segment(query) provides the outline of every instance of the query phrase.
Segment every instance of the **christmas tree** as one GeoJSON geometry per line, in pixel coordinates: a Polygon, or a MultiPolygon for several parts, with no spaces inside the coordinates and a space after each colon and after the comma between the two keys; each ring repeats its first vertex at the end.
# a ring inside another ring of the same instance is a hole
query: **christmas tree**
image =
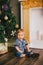
{"type": "Polygon", "coordinates": [[[4,43],[10,39],[12,37],[14,37],[16,32],[18,28],[18,22],[16,21],[16,17],[14,15],[12,9],[11,11],[12,8],[10,4],[10,0],[0,0],[0,43],[4,43]]]}

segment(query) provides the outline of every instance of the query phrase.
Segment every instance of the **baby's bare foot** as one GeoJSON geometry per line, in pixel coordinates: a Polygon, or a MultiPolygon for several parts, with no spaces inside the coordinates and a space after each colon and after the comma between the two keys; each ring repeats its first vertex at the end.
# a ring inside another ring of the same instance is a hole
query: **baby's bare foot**
{"type": "Polygon", "coordinates": [[[21,57],[25,57],[26,55],[27,54],[22,54],[21,57]]]}

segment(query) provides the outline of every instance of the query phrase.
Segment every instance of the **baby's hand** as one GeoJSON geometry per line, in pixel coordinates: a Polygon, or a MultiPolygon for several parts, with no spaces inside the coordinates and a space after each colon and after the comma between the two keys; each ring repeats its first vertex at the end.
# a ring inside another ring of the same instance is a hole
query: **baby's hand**
{"type": "Polygon", "coordinates": [[[15,47],[18,52],[23,53],[23,51],[18,48],[20,47],[15,46],[17,47],[15,47]]]}
{"type": "Polygon", "coordinates": [[[21,53],[23,53],[22,49],[20,52],[21,53]]]}

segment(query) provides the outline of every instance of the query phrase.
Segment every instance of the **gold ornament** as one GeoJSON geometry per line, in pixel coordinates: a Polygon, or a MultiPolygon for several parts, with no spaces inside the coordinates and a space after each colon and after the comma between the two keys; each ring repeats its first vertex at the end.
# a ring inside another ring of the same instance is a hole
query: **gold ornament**
{"type": "Polygon", "coordinates": [[[2,7],[3,8],[4,8],[3,4],[2,7]]]}
{"type": "Polygon", "coordinates": [[[19,28],[19,25],[17,23],[15,27],[18,28],[19,28]]]}
{"type": "Polygon", "coordinates": [[[8,20],[8,16],[6,14],[4,18],[6,20],[8,20]]]}
{"type": "Polygon", "coordinates": [[[9,40],[6,38],[3,39],[7,42],[9,40]]]}
{"type": "Polygon", "coordinates": [[[12,29],[11,34],[13,37],[16,32],[16,30],[13,31],[12,29]]]}
{"type": "Polygon", "coordinates": [[[13,13],[15,12],[11,11],[13,15],[13,13]]]}
{"type": "Polygon", "coordinates": [[[4,33],[5,35],[5,30],[4,33]]]}

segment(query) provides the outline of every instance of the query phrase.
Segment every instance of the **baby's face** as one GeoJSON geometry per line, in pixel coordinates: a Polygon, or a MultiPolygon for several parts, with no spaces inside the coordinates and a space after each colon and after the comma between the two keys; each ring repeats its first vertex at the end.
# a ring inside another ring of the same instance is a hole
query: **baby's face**
{"type": "Polygon", "coordinates": [[[19,32],[18,35],[18,39],[23,39],[24,37],[24,32],[19,32]]]}

